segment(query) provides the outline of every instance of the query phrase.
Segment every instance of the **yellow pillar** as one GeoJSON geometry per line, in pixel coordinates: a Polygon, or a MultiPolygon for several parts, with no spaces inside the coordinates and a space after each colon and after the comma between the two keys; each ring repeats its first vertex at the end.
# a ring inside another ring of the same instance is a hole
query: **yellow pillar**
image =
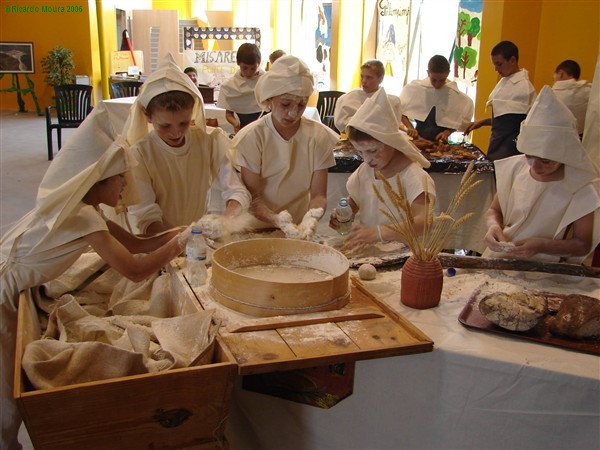
{"type": "Polygon", "coordinates": [[[337,26],[337,33],[333,32],[332,37],[332,74],[335,74],[335,82],[336,90],[346,91],[346,92],[359,85],[360,79],[360,67],[363,57],[363,37],[364,5],[364,1],[350,1],[334,0],[332,3],[333,21],[337,26]]]}

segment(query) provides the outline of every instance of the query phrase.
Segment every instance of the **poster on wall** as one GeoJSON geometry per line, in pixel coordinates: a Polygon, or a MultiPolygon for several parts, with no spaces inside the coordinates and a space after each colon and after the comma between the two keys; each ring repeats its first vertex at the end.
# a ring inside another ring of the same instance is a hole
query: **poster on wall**
{"type": "Polygon", "coordinates": [[[467,87],[474,87],[477,80],[480,46],[481,24],[483,0],[460,0],[458,16],[457,32],[453,54],[453,70],[454,80],[462,83],[467,87]]]}
{"type": "Polygon", "coordinates": [[[382,0],[377,2],[377,37],[376,58],[384,63],[386,76],[397,78],[403,80],[407,71],[408,59],[411,5],[411,0],[382,0]]]}
{"type": "Polygon", "coordinates": [[[0,45],[0,74],[6,74],[11,73],[15,74],[22,73],[34,73],[34,62],[33,45],[32,43],[2,42],[0,45]]]}
{"type": "Polygon", "coordinates": [[[238,67],[236,63],[236,55],[237,51],[229,50],[216,51],[198,50],[184,50],[184,67],[195,67],[198,73],[198,83],[214,87],[218,91],[223,82],[234,75],[238,67]]]}
{"type": "Polygon", "coordinates": [[[331,29],[331,22],[332,6],[331,2],[324,2],[320,0],[303,0],[298,6],[299,21],[292,23],[292,34],[298,37],[292,47],[291,52],[302,60],[308,65],[315,80],[315,88],[320,91],[329,90],[330,82],[331,29]]]}

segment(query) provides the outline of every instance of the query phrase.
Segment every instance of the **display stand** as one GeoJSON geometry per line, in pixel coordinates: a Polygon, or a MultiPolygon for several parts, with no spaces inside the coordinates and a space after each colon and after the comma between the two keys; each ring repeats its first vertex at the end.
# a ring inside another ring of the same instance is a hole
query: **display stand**
{"type": "MultiPolygon", "coordinates": [[[[25,105],[22,96],[28,93],[30,93],[34,101],[34,102],[38,116],[44,116],[39,106],[37,98],[35,94],[33,81],[29,78],[28,74],[25,74],[28,86],[27,88],[22,89],[19,81],[18,74],[14,73],[12,75],[12,87],[7,89],[1,89],[0,92],[17,92],[17,100],[19,107],[19,112],[26,112],[25,105]]],[[[0,78],[1,80],[5,74],[0,74],[0,78]]]]}

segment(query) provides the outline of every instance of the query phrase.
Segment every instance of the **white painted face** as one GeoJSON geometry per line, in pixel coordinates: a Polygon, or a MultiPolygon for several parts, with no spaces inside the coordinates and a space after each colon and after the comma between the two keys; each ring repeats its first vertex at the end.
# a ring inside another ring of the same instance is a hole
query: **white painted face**
{"type": "Polygon", "coordinates": [[[541,181],[555,181],[563,178],[564,171],[564,166],[562,163],[551,160],[529,155],[526,155],[526,159],[530,167],[530,172],[534,179],[541,181]]]}
{"type": "Polygon", "coordinates": [[[354,147],[359,153],[363,159],[363,161],[375,170],[381,171],[388,165],[397,151],[393,148],[388,146],[381,142],[373,139],[374,140],[355,141],[351,139],[351,142],[354,147]]]}
{"type": "Polygon", "coordinates": [[[270,99],[272,118],[280,125],[284,128],[292,127],[299,124],[299,122],[306,108],[308,97],[302,97],[290,94],[284,94],[270,99]]]}

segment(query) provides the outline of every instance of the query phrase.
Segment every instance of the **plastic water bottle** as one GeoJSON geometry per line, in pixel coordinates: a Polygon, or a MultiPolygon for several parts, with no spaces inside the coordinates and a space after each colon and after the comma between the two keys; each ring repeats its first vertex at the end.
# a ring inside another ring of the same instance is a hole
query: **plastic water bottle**
{"type": "Polygon", "coordinates": [[[197,226],[193,226],[191,236],[188,241],[186,247],[186,266],[188,282],[194,287],[201,286],[206,283],[207,275],[206,261],[207,249],[205,241],[203,236],[201,227],[197,226]]]}
{"type": "Polygon", "coordinates": [[[339,224],[338,233],[341,235],[345,235],[349,233],[351,229],[353,220],[353,214],[352,209],[347,198],[341,198],[339,201],[335,211],[336,213],[336,219],[339,224]]]}

